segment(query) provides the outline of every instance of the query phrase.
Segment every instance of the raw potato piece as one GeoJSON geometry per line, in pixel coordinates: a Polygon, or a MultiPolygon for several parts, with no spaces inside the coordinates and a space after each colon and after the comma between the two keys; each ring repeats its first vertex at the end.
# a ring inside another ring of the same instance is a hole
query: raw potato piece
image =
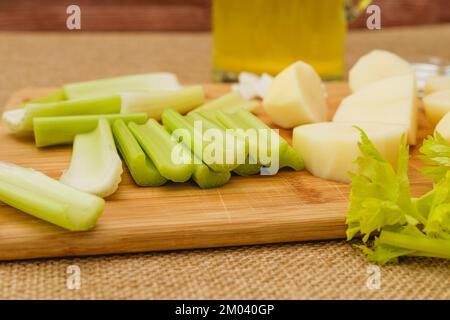
{"type": "Polygon", "coordinates": [[[311,66],[303,62],[299,61],[291,65],[276,76],[269,88],[266,96],[263,101],[263,106],[274,124],[284,128],[292,128],[298,125],[308,123],[327,121],[327,107],[324,90],[320,77],[311,66]]]}
{"type": "Polygon", "coordinates": [[[369,53],[361,57],[351,69],[349,72],[349,84],[352,91],[356,92],[366,87],[370,84],[377,81],[394,76],[405,75],[403,74],[413,73],[413,70],[410,64],[395,54],[384,50],[374,50],[369,53]]]}
{"type": "MultiPolygon", "coordinates": [[[[360,154],[358,143],[360,140],[360,132],[350,124],[327,122],[304,125],[295,128],[293,134],[293,147],[303,157],[306,169],[315,176],[326,179],[342,182],[349,183],[351,180],[348,172],[355,172],[357,167],[353,162],[360,154]]],[[[383,156],[396,167],[400,138],[405,132],[405,128],[400,126],[383,124],[360,124],[359,127],[364,130],[370,139],[383,156]]]]}
{"type": "Polygon", "coordinates": [[[96,195],[100,197],[106,197],[112,194],[116,191],[121,180],[122,168],[122,163],[116,149],[109,123],[106,119],[100,119],[97,128],[90,133],[80,134],[75,137],[71,162],[69,168],[64,172],[60,179],[61,182],[76,189],[96,195]]]}
{"type": "Polygon", "coordinates": [[[443,118],[446,113],[450,111],[450,89],[446,89],[448,90],[439,91],[431,94],[427,96],[423,99],[425,114],[430,123],[434,126],[443,118]]]}
{"type": "Polygon", "coordinates": [[[435,129],[435,132],[439,132],[443,137],[446,141],[450,143],[450,112],[449,112],[440,120],[435,129]]]}
{"type": "Polygon", "coordinates": [[[425,85],[424,90],[425,95],[427,95],[437,91],[441,91],[443,90],[450,89],[450,77],[446,76],[433,76],[435,77],[431,77],[427,78],[425,85]]]}
{"type": "Polygon", "coordinates": [[[357,124],[366,122],[369,123],[380,123],[406,126],[408,129],[408,143],[414,145],[416,141],[418,122],[418,112],[416,92],[416,82],[414,73],[406,75],[393,77],[378,81],[355,93],[345,98],[339,107],[333,118],[333,122],[340,122],[357,124]]]}

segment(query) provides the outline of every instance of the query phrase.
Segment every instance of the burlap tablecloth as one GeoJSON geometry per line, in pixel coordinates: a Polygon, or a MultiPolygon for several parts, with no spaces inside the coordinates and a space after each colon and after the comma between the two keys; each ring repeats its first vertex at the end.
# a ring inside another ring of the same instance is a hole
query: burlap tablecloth
{"type": "MultiPolygon", "coordinates": [[[[312,299],[316,298],[343,299],[373,298],[378,299],[450,299],[450,261],[410,258],[404,259],[401,264],[383,267],[380,271],[380,288],[366,285],[373,271],[360,252],[344,241],[330,241],[291,244],[111,256],[105,257],[51,259],[17,262],[0,262],[0,299],[83,299],[197,299],[312,299]],[[81,288],[73,291],[67,288],[67,267],[75,264],[81,269],[81,288]]],[[[0,33],[0,103],[4,103],[12,91],[27,86],[54,86],[67,82],[117,75],[155,71],[168,71],[177,73],[182,81],[191,83],[211,81],[211,38],[209,34],[179,33],[175,34],[119,33],[100,34],[98,33],[0,33]]],[[[411,61],[424,61],[435,55],[450,60],[450,25],[351,32],[348,37],[347,65],[351,65],[360,55],[374,48],[393,50],[411,61]]]]}

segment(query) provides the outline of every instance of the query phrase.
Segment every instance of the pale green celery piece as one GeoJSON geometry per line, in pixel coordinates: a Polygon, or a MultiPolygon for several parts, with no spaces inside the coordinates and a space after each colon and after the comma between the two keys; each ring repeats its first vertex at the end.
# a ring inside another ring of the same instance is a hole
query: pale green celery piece
{"type": "Polygon", "coordinates": [[[72,231],[84,231],[92,228],[103,211],[104,207],[104,200],[96,196],[86,193],[65,185],[35,170],[18,166],[10,163],[0,162],[0,201],[38,218],[72,231]]]}
{"type": "Polygon", "coordinates": [[[258,141],[255,141],[245,134],[244,128],[229,115],[222,111],[204,111],[199,114],[215,119],[227,129],[236,130],[236,132],[245,143],[248,154],[245,163],[240,165],[232,171],[241,176],[245,176],[254,175],[260,173],[262,166],[259,161],[258,158],[259,145],[258,141]]]}
{"type": "Polygon", "coordinates": [[[392,246],[406,249],[413,250],[427,254],[427,256],[441,258],[450,259],[450,240],[439,239],[435,239],[424,237],[420,237],[404,234],[383,230],[380,235],[379,239],[379,243],[392,246]]]}
{"type": "Polygon", "coordinates": [[[167,179],[176,182],[184,182],[190,179],[194,171],[195,167],[193,163],[191,152],[186,152],[186,149],[182,143],[175,141],[169,133],[154,119],[149,119],[145,125],[139,125],[133,122],[129,124],[129,128],[145,152],[150,158],[161,175],[167,179]]]}
{"type": "Polygon", "coordinates": [[[86,192],[102,197],[106,197],[112,194],[116,191],[121,180],[122,168],[122,163],[116,149],[109,122],[105,119],[99,119],[97,128],[93,131],[88,133],[76,135],[73,146],[72,156],[69,168],[64,172],[60,178],[60,182],[77,189],[86,192]]]}
{"type": "Polygon", "coordinates": [[[240,165],[232,171],[238,175],[243,176],[247,176],[259,174],[261,171],[262,165],[261,165],[257,163],[256,164],[248,163],[250,162],[247,157],[246,163],[240,165]]]}
{"type": "Polygon", "coordinates": [[[219,187],[225,185],[230,179],[231,175],[229,171],[223,172],[216,172],[210,169],[206,164],[202,163],[203,164],[197,164],[193,173],[192,178],[200,188],[204,189],[211,188],[219,187]]]}
{"type": "Polygon", "coordinates": [[[224,130],[228,129],[219,121],[218,120],[215,115],[215,112],[207,111],[198,111],[200,112],[190,113],[185,117],[191,122],[191,124],[195,121],[202,121],[205,126],[205,127],[210,128],[215,127],[224,130]]]}
{"type": "Polygon", "coordinates": [[[66,96],[64,91],[63,89],[59,89],[57,90],[52,92],[44,96],[28,100],[24,103],[23,102],[22,106],[25,106],[30,103],[40,103],[57,102],[61,101],[66,100],[66,96]]]}
{"type": "Polygon", "coordinates": [[[158,186],[163,185],[167,181],[158,171],[149,157],[144,152],[139,144],[123,120],[119,119],[112,124],[112,129],[117,147],[129,170],[136,184],[140,186],[158,186]]]}
{"type": "Polygon", "coordinates": [[[207,102],[201,106],[191,111],[191,112],[195,112],[209,110],[217,110],[231,108],[229,107],[235,108],[236,105],[241,105],[247,101],[241,97],[241,96],[238,92],[234,91],[231,92],[226,94],[216,99],[207,102]]]}
{"type": "MultiPolygon", "coordinates": [[[[224,130],[229,129],[234,127],[227,127],[216,118],[217,113],[213,111],[206,110],[188,114],[186,118],[191,121],[191,125],[195,120],[199,121],[203,121],[204,128],[216,127],[220,128],[224,130]]],[[[248,154],[250,149],[247,145],[245,146],[246,152],[246,156],[245,163],[240,164],[232,171],[235,173],[242,176],[247,176],[256,174],[260,173],[261,165],[254,160],[249,160],[252,158],[248,154]]],[[[240,139],[246,144],[245,137],[240,139]]]]}
{"type": "MultiPolygon", "coordinates": [[[[231,173],[229,171],[219,172],[214,171],[209,168],[200,158],[196,156],[192,149],[189,148],[192,146],[186,146],[196,159],[199,164],[195,164],[195,169],[192,178],[197,185],[202,189],[218,187],[222,186],[228,182],[231,177],[231,173]]],[[[204,129],[213,128],[217,128],[214,124],[203,118],[197,113],[193,113],[185,117],[193,126],[194,121],[202,121],[204,129]]]]}
{"type": "Polygon", "coordinates": [[[78,115],[109,114],[120,113],[121,109],[121,98],[118,94],[111,96],[107,96],[84,99],[67,100],[58,102],[40,103],[28,103],[25,107],[4,112],[3,115],[3,121],[13,132],[20,133],[32,133],[33,129],[33,119],[39,117],[54,117],[78,115]]]}
{"type": "Polygon", "coordinates": [[[64,85],[63,88],[67,99],[72,99],[96,96],[116,94],[123,92],[144,91],[142,92],[163,91],[173,91],[181,88],[175,75],[170,73],[151,73],[147,74],[132,75],[110,78],[100,79],[91,81],[74,83],[64,85]]]}
{"type": "Polygon", "coordinates": [[[189,136],[188,141],[182,141],[193,151],[195,155],[211,168],[213,171],[222,172],[231,171],[238,166],[237,159],[240,154],[245,152],[245,145],[235,137],[216,127],[207,125],[203,120],[201,123],[206,128],[202,128],[203,133],[201,137],[198,137],[194,132],[194,124],[189,119],[193,118],[185,118],[175,111],[171,109],[168,109],[163,112],[162,117],[163,124],[169,128],[173,134],[176,129],[184,129],[189,136]],[[222,155],[223,155],[219,161],[214,161],[210,163],[204,159],[204,152],[216,143],[213,141],[208,141],[205,137],[204,132],[211,129],[215,129],[217,134],[221,136],[222,141],[222,145],[217,144],[217,148],[222,148],[222,155]],[[234,139],[234,146],[229,151],[226,141],[230,141],[234,139]],[[232,163],[227,163],[227,155],[230,151],[233,156],[232,163]],[[194,145],[201,146],[200,148],[194,145]]]}
{"type": "Polygon", "coordinates": [[[240,104],[232,105],[222,109],[218,109],[228,114],[236,113],[237,112],[241,110],[242,110],[254,113],[259,107],[260,103],[256,101],[246,101],[240,104]]]}
{"type": "MultiPolygon", "coordinates": [[[[243,110],[241,110],[231,115],[232,119],[235,120],[237,124],[241,125],[245,129],[254,129],[258,130],[258,138],[259,136],[259,130],[273,130],[268,126],[261,120],[250,112],[243,110]]],[[[270,144],[270,133],[269,135],[266,143],[267,147],[267,155],[272,155],[274,148],[278,148],[279,157],[284,154],[289,145],[287,141],[278,134],[279,140],[278,144],[274,145],[270,144]]],[[[260,141],[259,145],[261,148],[261,143],[265,143],[260,141]]],[[[280,162],[282,161],[280,158],[280,162]]],[[[261,153],[260,151],[257,152],[261,153]]]]}
{"type": "Polygon", "coordinates": [[[281,155],[280,156],[280,168],[283,168],[288,167],[296,171],[299,171],[304,169],[304,163],[303,159],[293,147],[289,146],[288,146],[285,152],[281,155]]]}
{"type": "Polygon", "coordinates": [[[118,119],[122,119],[126,123],[131,122],[135,122],[142,125],[147,119],[147,115],[144,113],[137,113],[135,114],[120,114],[98,115],[71,116],[57,117],[39,117],[34,119],[34,134],[36,146],[41,147],[65,144],[71,144],[77,134],[87,133],[95,129],[100,119],[104,118],[111,123],[118,119]]]}
{"type": "Polygon", "coordinates": [[[160,120],[162,112],[166,109],[171,108],[183,114],[202,104],[205,100],[203,86],[197,85],[178,90],[179,91],[169,91],[148,93],[142,92],[126,92],[121,94],[122,100],[122,113],[126,113],[143,112],[147,113],[148,117],[160,120]]]}

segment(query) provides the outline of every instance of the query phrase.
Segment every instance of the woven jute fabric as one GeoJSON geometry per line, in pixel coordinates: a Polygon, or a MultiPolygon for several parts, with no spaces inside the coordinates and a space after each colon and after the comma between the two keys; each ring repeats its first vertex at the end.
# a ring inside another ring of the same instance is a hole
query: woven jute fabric
{"type": "MultiPolygon", "coordinates": [[[[398,264],[375,268],[351,244],[344,241],[326,241],[233,248],[196,250],[79,258],[48,259],[24,261],[0,262],[0,298],[9,299],[253,299],[450,299],[450,262],[436,259],[418,258],[405,258],[398,264]],[[72,265],[80,269],[81,283],[80,289],[69,289],[67,283],[72,265]]],[[[25,87],[54,86],[63,83],[116,75],[157,71],[176,72],[184,83],[203,83],[211,81],[211,38],[209,34],[87,33],[68,33],[0,33],[0,103],[4,103],[12,91],[25,87]]],[[[435,56],[450,60],[449,44],[442,39],[450,39],[450,25],[351,32],[347,40],[347,68],[362,54],[376,48],[393,50],[411,61],[425,61],[435,56]]]]}

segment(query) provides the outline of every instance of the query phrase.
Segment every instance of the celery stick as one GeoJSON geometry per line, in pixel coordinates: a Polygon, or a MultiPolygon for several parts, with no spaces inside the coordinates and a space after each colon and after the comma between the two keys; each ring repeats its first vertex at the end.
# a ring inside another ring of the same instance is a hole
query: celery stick
{"type": "Polygon", "coordinates": [[[255,164],[249,163],[250,161],[247,157],[246,163],[244,164],[239,165],[236,169],[233,170],[234,173],[241,176],[247,176],[259,174],[261,171],[262,165],[261,165],[257,163],[255,164]]]}
{"type": "Polygon", "coordinates": [[[230,116],[221,111],[215,111],[213,112],[201,112],[200,114],[210,113],[209,117],[214,117],[227,128],[234,130],[241,138],[245,142],[248,155],[244,164],[242,164],[234,170],[235,173],[242,176],[247,176],[256,174],[260,173],[261,168],[262,166],[259,162],[259,157],[258,152],[259,148],[259,144],[257,140],[257,132],[252,139],[251,132],[246,132],[239,123],[238,123],[230,116]]]}
{"type": "MultiPolygon", "coordinates": [[[[259,147],[265,146],[266,150],[258,150],[259,157],[265,153],[270,157],[274,152],[274,148],[278,148],[278,155],[280,156],[284,154],[289,145],[285,139],[278,135],[278,141],[272,146],[271,139],[271,134],[273,130],[263,122],[259,118],[247,111],[242,110],[230,115],[234,120],[245,129],[256,129],[258,133],[258,140],[259,147]],[[262,141],[260,135],[262,130],[270,130],[266,141],[262,141]]],[[[266,165],[265,163],[262,164],[266,165]]]]}
{"type": "Polygon", "coordinates": [[[192,178],[200,188],[204,189],[211,188],[219,187],[225,185],[230,179],[231,175],[229,171],[223,172],[216,172],[210,169],[206,164],[203,163],[196,165],[192,178]]]}
{"type": "Polygon", "coordinates": [[[200,112],[191,113],[187,115],[186,114],[186,118],[193,126],[195,121],[201,121],[203,125],[204,129],[217,128],[224,130],[228,129],[214,117],[211,113],[211,112],[200,111],[200,112]]]}
{"type": "Polygon", "coordinates": [[[61,101],[66,100],[66,96],[64,91],[63,89],[59,89],[57,90],[52,92],[44,96],[28,100],[24,103],[23,102],[22,106],[26,106],[26,104],[35,103],[40,103],[57,102],[61,101]]]}
{"type": "Polygon", "coordinates": [[[422,237],[417,237],[398,233],[389,231],[383,230],[380,235],[379,239],[379,243],[393,246],[422,252],[427,253],[427,256],[431,256],[436,257],[450,259],[450,240],[437,239],[422,237]]]}
{"type": "Polygon", "coordinates": [[[280,168],[288,167],[296,171],[299,171],[304,169],[304,163],[303,159],[292,146],[289,145],[283,154],[280,155],[280,165],[279,163],[280,168]]]}
{"type": "Polygon", "coordinates": [[[229,114],[235,113],[241,110],[247,111],[250,112],[254,112],[259,108],[260,104],[259,102],[255,101],[245,101],[243,102],[235,105],[231,105],[225,108],[219,109],[219,110],[229,114]]]}
{"type": "Polygon", "coordinates": [[[244,100],[239,93],[235,91],[231,92],[226,94],[216,99],[212,100],[193,110],[190,112],[196,112],[200,111],[211,110],[226,109],[230,107],[234,107],[238,105],[242,104],[248,101],[244,100]]]}
{"type": "Polygon", "coordinates": [[[3,116],[3,120],[8,127],[14,132],[19,133],[31,133],[33,130],[33,119],[37,117],[48,117],[97,114],[105,114],[120,113],[121,109],[121,98],[118,94],[113,96],[106,96],[86,99],[64,100],[66,101],[43,103],[34,103],[28,104],[23,108],[16,109],[4,112],[3,116]]]}
{"type": "Polygon", "coordinates": [[[122,163],[116,149],[109,122],[105,119],[99,119],[97,128],[92,132],[76,135],[73,146],[73,150],[71,162],[69,167],[60,178],[61,182],[76,189],[102,197],[106,197],[112,194],[116,191],[121,180],[122,168],[122,163]]]}
{"type": "Polygon", "coordinates": [[[129,128],[145,152],[151,159],[161,175],[167,179],[176,182],[184,182],[190,179],[195,168],[190,151],[188,155],[184,153],[185,148],[180,142],[176,142],[168,132],[154,119],[149,119],[145,125],[138,125],[135,123],[130,123],[129,128]],[[174,159],[174,154],[176,150],[179,150],[181,154],[180,158],[174,159]]]}
{"type": "MultiPolygon", "coordinates": [[[[227,127],[218,120],[216,116],[216,112],[206,110],[208,111],[201,111],[189,114],[185,117],[192,122],[196,120],[199,121],[203,121],[203,127],[206,129],[213,127],[217,127],[224,130],[228,129],[232,129],[235,127],[231,126],[227,127]]],[[[238,136],[238,137],[245,146],[245,163],[240,164],[232,171],[235,173],[242,176],[247,176],[256,174],[260,172],[261,165],[254,160],[249,159],[253,159],[248,153],[250,148],[247,146],[245,138],[238,136]]]]}
{"type": "MultiPolygon", "coordinates": [[[[230,171],[218,172],[214,171],[209,168],[200,158],[196,156],[192,149],[190,149],[190,146],[186,146],[192,153],[200,163],[196,165],[192,178],[197,184],[201,189],[212,188],[222,186],[228,182],[231,176],[230,171]]],[[[192,126],[194,123],[194,121],[202,121],[204,130],[211,128],[217,128],[216,125],[201,117],[199,113],[192,113],[188,115],[187,114],[186,118],[192,126]]]]}
{"type": "Polygon", "coordinates": [[[113,122],[112,129],[115,140],[120,153],[125,161],[130,172],[136,184],[140,186],[159,186],[163,184],[167,181],[164,177],[162,177],[152,162],[150,158],[146,155],[133,135],[129,130],[127,126],[123,120],[120,119],[113,122]]]}
{"type": "Polygon", "coordinates": [[[183,142],[193,150],[195,155],[211,168],[213,171],[220,172],[230,171],[238,166],[237,160],[241,153],[245,153],[245,145],[233,136],[218,128],[206,128],[201,130],[204,132],[195,132],[194,127],[187,118],[185,118],[175,111],[170,109],[168,109],[163,112],[162,117],[163,124],[169,128],[173,132],[178,129],[185,129],[189,135],[191,141],[183,142]],[[209,141],[203,133],[208,132],[212,134],[214,133],[214,141],[209,141]],[[214,156],[207,155],[208,158],[205,161],[205,152],[213,150],[214,156]],[[216,142],[215,139],[222,139],[216,142]],[[201,133],[201,137],[197,135],[201,133]],[[208,131],[214,129],[215,131],[208,131]]]}
{"type": "Polygon", "coordinates": [[[170,91],[180,89],[180,86],[175,75],[170,73],[150,73],[148,74],[141,74],[102,79],[84,82],[73,83],[64,85],[63,89],[67,98],[69,99],[82,98],[96,96],[116,94],[121,92],[138,91],[150,92],[153,91],[170,91]]]}
{"type": "Polygon", "coordinates": [[[107,120],[111,123],[118,119],[122,119],[127,123],[131,121],[135,122],[139,124],[145,123],[147,117],[145,113],[137,113],[135,114],[120,114],[98,115],[75,116],[55,117],[40,117],[34,119],[34,133],[36,146],[39,147],[64,144],[69,144],[73,142],[74,138],[77,134],[86,133],[94,130],[97,126],[99,119],[105,118],[107,120]]]}
{"type": "Polygon", "coordinates": [[[149,93],[137,92],[123,93],[121,94],[122,100],[122,113],[146,112],[148,116],[160,121],[162,112],[166,109],[171,108],[183,114],[202,104],[204,101],[204,92],[202,86],[197,85],[176,91],[170,92],[171,91],[149,93]]]}
{"type": "Polygon", "coordinates": [[[103,211],[104,205],[104,200],[91,194],[85,193],[65,185],[35,170],[21,167],[5,162],[0,162],[0,201],[38,218],[72,231],[81,231],[88,230],[92,228],[103,211]]]}

